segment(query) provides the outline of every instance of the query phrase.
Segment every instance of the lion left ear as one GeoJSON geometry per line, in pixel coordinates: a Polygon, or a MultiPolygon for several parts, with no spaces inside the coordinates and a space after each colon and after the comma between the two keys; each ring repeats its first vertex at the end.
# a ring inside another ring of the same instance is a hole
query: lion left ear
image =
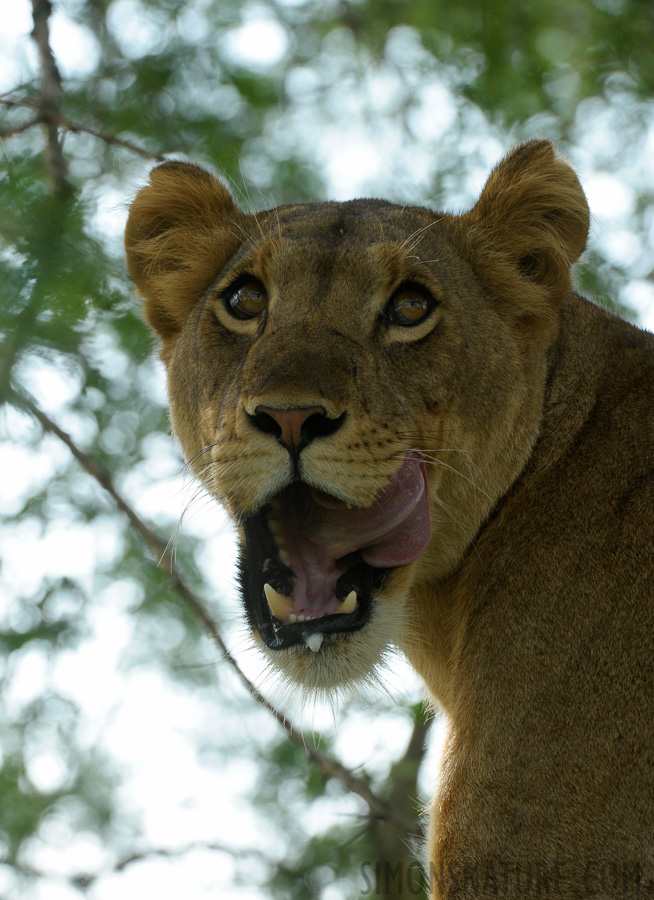
{"type": "Polygon", "coordinates": [[[488,258],[489,252],[495,259],[507,262],[535,287],[543,289],[551,299],[561,299],[571,288],[569,268],[579,257],[585,248],[589,227],[589,209],[583,190],[575,173],[567,163],[557,157],[550,142],[546,140],[534,140],[518,146],[499,163],[489,177],[479,199],[471,211],[460,217],[478,251],[488,258]]]}
{"type": "Polygon", "coordinates": [[[151,170],[149,184],[141,189],[132,203],[125,233],[125,246],[129,271],[140,293],[146,298],[145,313],[147,320],[164,341],[164,353],[181,330],[193,306],[206,290],[241,242],[236,221],[245,217],[236,207],[230,193],[220,181],[199,166],[183,162],[167,162],[151,170]]]}

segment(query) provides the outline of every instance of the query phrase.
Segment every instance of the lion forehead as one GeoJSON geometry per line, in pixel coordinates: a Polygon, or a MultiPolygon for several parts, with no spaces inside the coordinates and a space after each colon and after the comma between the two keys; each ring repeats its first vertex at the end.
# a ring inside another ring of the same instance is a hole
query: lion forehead
{"type": "Polygon", "coordinates": [[[392,243],[409,239],[417,229],[422,228],[435,218],[436,214],[424,208],[414,207],[403,207],[386,201],[374,199],[359,199],[345,202],[319,202],[281,206],[256,215],[253,236],[256,240],[257,234],[280,238],[290,242],[313,246],[321,254],[333,250],[341,250],[344,246],[350,249],[381,243],[392,243]]]}
{"type": "MultiPolygon", "coordinates": [[[[299,304],[320,305],[326,313],[330,296],[338,309],[354,307],[355,299],[364,306],[373,293],[389,291],[406,279],[428,280],[436,276],[441,266],[436,264],[447,254],[442,229],[431,227],[442,223],[442,217],[426,209],[402,207],[383,201],[365,199],[345,202],[312,203],[282,207],[257,215],[250,229],[250,239],[231,263],[230,269],[251,267],[253,273],[277,287],[286,297],[295,296],[299,304]],[[415,268],[425,260],[422,273],[415,268]]],[[[222,277],[230,278],[228,270],[222,277]]]]}

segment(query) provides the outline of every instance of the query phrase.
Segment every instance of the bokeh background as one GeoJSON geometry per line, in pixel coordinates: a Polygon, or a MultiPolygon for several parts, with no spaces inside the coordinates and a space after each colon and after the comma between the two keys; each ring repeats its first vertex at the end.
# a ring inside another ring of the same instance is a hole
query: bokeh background
{"type": "Polygon", "coordinates": [[[418,683],[400,659],[393,659],[377,685],[330,707],[282,691],[249,648],[234,591],[234,540],[221,510],[192,485],[168,426],[163,373],[127,276],[120,246],[127,204],[157,159],[174,156],[204,164],[225,178],[245,209],[290,201],[374,195],[456,211],[472,203],[492,165],[513,142],[542,135],[554,140],[580,173],[593,213],[591,241],[576,277],[581,290],[647,328],[654,329],[654,5],[645,0],[249,0],[13,0],[3,8],[0,29],[0,753],[0,897],[7,900],[74,900],[320,898],[422,896],[414,862],[420,858],[420,808],[435,785],[442,720],[425,713],[418,683]],[[305,730],[287,735],[279,719],[305,730]],[[275,706],[266,709],[251,683],[275,706]],[[222,641],[245,677],[224,656],[222,641]]]}

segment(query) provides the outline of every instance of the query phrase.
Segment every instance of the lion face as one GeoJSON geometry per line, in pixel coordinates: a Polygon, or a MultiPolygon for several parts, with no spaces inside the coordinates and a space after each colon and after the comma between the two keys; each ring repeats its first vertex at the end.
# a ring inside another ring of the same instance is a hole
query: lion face
{"type": "Polygon", "coordinates": [[[391,642],[406,643],[421,626],[411,603],[415,587],[447,576],[460,562],[484,520],[525,464],[538,431],[548,348],[556,336],[558,304],[570,287],[567,267],[583,247],[588,218],[570,211],[574,174],[554,157],[549,144],[538,142],[519,149],[502,165],[520,170],[559,169],[556,180],[526,179],[517,198],[502,167],[495,171],[474,210],[459,218],[372,200],[281,207],[251,216],[238,211],[223,185],[198,167],[176,163],[159,166],[133,204],[126,237],[130,272],[147,300],[146,314],[159,335],[167,368],[173,425],[192,469],[237,523],[241,541],[240,576],[246,619],[263,652],[292,680],[318,690],[367,679],[391,642]],[[537,190],[548,196],[529,232],[519,214],[537,190]]]}

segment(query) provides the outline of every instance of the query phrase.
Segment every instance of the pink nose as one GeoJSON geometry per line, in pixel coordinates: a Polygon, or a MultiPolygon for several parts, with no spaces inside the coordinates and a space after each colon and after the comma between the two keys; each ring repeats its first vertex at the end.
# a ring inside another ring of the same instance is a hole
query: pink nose
{"type": "Polygon", "coordinates": [[[255,416],[266,416],[273,420],[279,428],[278,440],[289,449],[300,449],[311,441],[311,435],[303,430],[306,422],[311,416],[317,415],[325,419],[326,413],[324,408],[317,406],[305,408],[277,409],[263,406],[258,406],[255,410],[255,416]]]}

